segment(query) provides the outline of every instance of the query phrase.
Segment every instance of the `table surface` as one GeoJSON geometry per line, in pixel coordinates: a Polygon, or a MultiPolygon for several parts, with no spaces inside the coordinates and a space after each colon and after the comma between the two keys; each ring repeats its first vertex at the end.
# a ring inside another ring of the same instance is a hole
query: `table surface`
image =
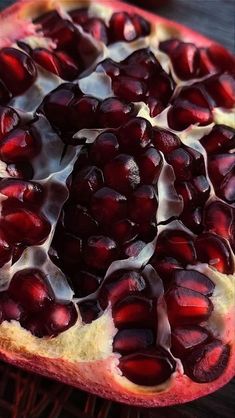
{"type": "MultiPolygon", "coordinates": [[[[235,8],[235,4],[234,0],[163,0],[159,6],[156,1],[156,7],[153,11],[164,17],[175,20],[192,28],[221,43],[232,51],[235,51],[235,25],[234,20],[235,8]]],[[[208,418],[212,416],[215,418],[232,418],[235,413],[235,379],[222,389],[211,395],[181,407],[182,411],[186,411],[193,418],[208,418]]],[[[11,0],[0,0],[0,10],[8,5],[15,2],[11,0]]],[[[156,415],[154,409],[149,412],[149,418],[161,417],[161,413],[156,415]]],[[[134,3],[141,4],[138,0],[134,3]]]]}

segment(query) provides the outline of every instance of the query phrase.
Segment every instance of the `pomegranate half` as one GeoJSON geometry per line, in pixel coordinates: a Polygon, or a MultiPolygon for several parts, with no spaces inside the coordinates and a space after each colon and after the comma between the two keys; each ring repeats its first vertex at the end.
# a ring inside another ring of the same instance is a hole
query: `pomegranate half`
{"type": "Polygon", "coordinates": [[[0,166],[1,170],[0,263],[0,355],[5,361],[108,398],[135,405],[162,406],[186,402],[214,391],[229,381],[235,372],[235,340],[234,336],[235,306],[234,250],[235,246],[235,98],[234,57],[221,46],[184,27],[118,1],[85,1],[23,0],[0,15],[0,166]]]}

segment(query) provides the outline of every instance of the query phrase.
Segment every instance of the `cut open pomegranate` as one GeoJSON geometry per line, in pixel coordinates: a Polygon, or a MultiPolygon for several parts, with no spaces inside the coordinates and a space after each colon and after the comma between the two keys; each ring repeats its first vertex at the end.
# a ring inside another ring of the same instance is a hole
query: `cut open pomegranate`
{"type": "Polygon", "coordinates": [[[234,116],[235,100],[234,57],[221,46],[186,28],[117,1],[58,1],[38,0],[36,8],[34,0],[23,0],[0,15],[0,25],[3,36],[0,40],[0,205],[0,357],[8,362],[118,401],[150,407],[186,402],[214,391],[232,378],[235,367],[234,319],[235,315],[235,255],[235,135],[234,116]]]}

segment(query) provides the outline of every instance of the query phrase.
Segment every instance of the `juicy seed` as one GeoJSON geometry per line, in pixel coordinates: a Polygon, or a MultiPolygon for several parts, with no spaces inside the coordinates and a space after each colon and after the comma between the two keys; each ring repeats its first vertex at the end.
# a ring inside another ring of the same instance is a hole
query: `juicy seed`
{"type": "Polygon", "coordinates": [[[0,303],[0,310],[2,313],[3,320],[12,321],[10,320],[20,321],[23,315],[23,309],[21,305],[17,302],[12,299],[8,296],[4,294],[1,294],[0,303]]]}
{"type": "Polygon", "coordinates": [[[108,98],[104,100],[101,104],[99,108],[98,114],[99,124],[104,127],[116,128],[124,124],[133,116],[134,112],[133,104],[129,104],[114,97],[115,98],[108,98]]]}
{"type": "Polygon", "coordinates": [[[113,309],[113,315],[115,326],[119,329],[132,327],[135,328],[139,326],[146,327],[150,326],[154,323],[152,301],[148,299],[142,297],[136,296],[129,296],[117,303],[113,309]]]}
{"type": "Polygon", "coordinates": [[[229,127],[222,125],[215,125],[209,134],[204,136],[200,141],[203,146],[209,154],[226,151],[235,147],[235,130],[229,127]]]}
{"type": "Polygon", "coordinates": [[[154,344],[154,336],[153,332],[149,329],[125,329],[118,332],[115,336],[113,344],[114,351],[121,353],[123,355],[146,349],[154,344]]]}
{"type": "Polygon", "coordinates": [[[213,268],[217,269],[219,272],[227,274],[233,274],[234,270],[234,264],[232,255],[228,244],[226,240],[220,237],[215,234],[209,233],[200,234],[196,240],[195,245],[198,259],[203,262],[210,264],[213,268]]]}
{"type": "Polygon", "coordinates": [[[105,187],[98,190],[93,196],[91,202],[91,211],[95,219],[103,224],[107,224],[109,226],[113,222],[120,219],[125,218],[127,209],[127,200],[125,196],[121,194],[110,188],[105,187]]]}
{"type": "Polygon", "coordinates": [[[140,181],[139,169],[136,162],[135,162],[134,158],[129,155],[125,154],[120,154],[104,166],[104,175],[106,183],[111,187],[115,189],[121,193],[128,194],[139,185],[140,181]]]}
{"type": "Polygon", "coordinates": [[[91,198],[93,193],[103,186],[103,174],[101,170],[94,166],[90,166],[83,169],[76,173],[74,178],[72,182],[72,196],[77,203],[88,203],[91,198]]]}
{"type": "Polygon", "coordinates": [[[11,259],[13,249],[11,245],[11,244],[8,243],[7,237],[7,233],[1,228],[0,229],[0,267],[1,267],[11,259]]]}
{"type": "Polygon", "coordinates": [[[178,259],[182,262],[188,264],[194,264],[196,260],[196,253],[193,239],[187,232],[181,231],[168,230],[163,232],[159,236],[158,241],[156,249],[156,254],[158,255],[162,253],[165,255],[170,253],[172,257],[175,257],[178,261],[178,259]]]}
{"type": "Polygon", "coordinates": [[[195,325],[190,326],[178,327],[172,329],[171,340],[171,345],[172,343],[171,349],[174,355],[176,355],[180,358],[185,358],[186,353],[207,342],[210,336],[207,330],[199,326],[195,325]]]}
{"type": "Polygon", "coordinates": [[[221,341],[217,340],[213,341],[193,350],[191,354],[187,357],[184,363],[185,373],[194,381],[200,383],[208,383],[213,381],[219,378],[223,373],[227,367],[229,358],[230,351],[230,347],[228,345],[224,345],[221,341]]]}
{"type": "Polygon", "coordinates": [[[129,210],[130,216],[133,221],[138,223],[151,222],[156,216],[157,209],[158,205],[157,198],[153,187],[144,185],[138,188],[134,191],[130,197],[128,204],[129,204],[129,210]]]}
{"type": "Polygon", "coordinates": [[[150,142],[152,138],[152,128],[150,122],[143,118],[137,117],[132,119],[125,125],[120,129],[120,133],[119,142],[121,147],[124,152],[131,153],[136,153],[146,147],[150,142]]]}
{"type": "Polygon", "coordinates": [[[102,132],[96,139],[94,143],[92,144],[90,152],[90,156],[93,161],[99,166],[102,166],[116,156],[117,156],[119,147],[118,141],[116,135],[111,132],[102,132]]]}
{"type": "Polygon", "coordinates": [[[192,174],[192,166],[193,160],[191,156],[187,151],[182,148],[178,148],[170,152],[167,156],[167,162],[173,167],[177,181],[182,180],[182,181],[190,179],[192,174]]]}
{"type": "Polygon", "coordinates": [[[213,307],[212,303],[209,298],[198,292],[193,290],[181,287],[174,287],[167,292],[166,296],[166,300],[168,312],[169,320],[172,325],[189,324],[198,324],[208,319],[211,314],[213,307]]]}
{"type": "Polygon", "coordinates": [[[65,305],[60,304],[52,303],[45,309],[44,314],[45,328],[49,336],[54,336],[59,333],[63,332],[75,324],[77,317],[77,313],[75,308],[73,304],[65,305]]]}
{"type": "Polygon", "coordinates": [[[4,107],[0,105],[0,140],[11,131],[20,123],[20,119],[16,111],[13,109],[9,107],[4,107]]]}
{"type": "Polygon", "coordinates": [[[128,13],[122,12],[117,12],[112,15],[112,16],[110,20],[110,30],[109,28],[111,42],[123,41],[130,42],[136,39],[138,35],[138,34],[135,27],[131,17],[128,13]]]}
{"type": "Polygon", "coordinates": [[[190,125],[194,124],[198,124],[202,126],[208,125],[213,122],[213,117],[211,111],[207,108],[198,106],[185,100],[183,102],[178,98],[168,112],[168,121],[170,128],[175,130],[180,131],[187,129],[190,125]]]}
{"type": "Polygon", "coordinates": [[[40,185],[36,183],[32,183],[21,180],[6,179],[2,179],[0,183],[0,193],[6,196],[11,199],[16,199],[22,203],[31,204],[37,205],[38,208],[41,204],[43,199],[43,189],[40,185]]]}
{"type": "Polygon", "coordinates": [[[7,163],[11,163],[20,162],[26,160],[30,160],[38,154],[40,147],[37,139],[33,137],[29,131],[25,131],[21,129],[15,129],[8,134],[8,135],[4,137],[0,144],[0,157],[3,161],[7,163]]]}
{"type": "Polygon", "coordinates": [[[125,377],[127,377],[129,380],[138,385],[148,386],[152,386],[159,385],[169,379],[175,368],[175,363],[170,361],[167,354],[161,352],[156,349],[149,352],[143,350],[135,354],[131,354],[123,357],[120,360],[119,367],[125,377]]]}
{"type": "Polygon", "coordinates": [[[85,245],[84,250],[84,259],[87,265],[92,268],[100,270],[106,270],[111,263],[117,258],[118,254],[118,250],[116,242],[110,238],[105,236],[91,236],[85,245]]]}
{"type": "Polygon", "coordinates": [[[173,281],[176,285],[196,291],[206,296],[211,296],[213,293],[215,286],[215,284],[207,277],[199,272],[195,270],[175,270],[174,272],[174,276],[173,281]]]}
{"type": "Polygon", "coordinates": [[[181,142],[178,136],[166,130],[161,129],[154,127],[153,130],[153,143],[156,149],[162,152],[167,155],[168,155],[168,153],[180,147],[181,146],[181,142]]]}
{"type": "Polygon", "coordinates": [[[181,42],[175,48],[169,51],[173,64],[174,70],[180,79],[185,80],[191,79],[196,77],[198,70],[199,58],[198,49],[194,44],[181,42]]]}

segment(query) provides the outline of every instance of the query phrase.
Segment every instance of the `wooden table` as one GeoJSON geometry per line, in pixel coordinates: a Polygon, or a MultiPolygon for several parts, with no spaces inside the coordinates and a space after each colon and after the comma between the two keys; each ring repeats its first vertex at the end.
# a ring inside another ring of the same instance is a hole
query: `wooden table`
{"type": "MultiPolygon", "coordinates": [[[[156,1],[156,7],[153,11],[163,16],[172,19],[189,26],[194,29],[216,40],[231,50],[235,52],[235,29],[234,24],[235,4],[234,0],[163,0],[159,6],[156,1]]],[[[148,411],[148,418],[165,418],[166,416],[170,418],[231,418],[235,415],[235,379],[222,389],[211,395],[173,410],[160,410],[153,409],[148,411]]],[[[11,0],[0,0],[0,10],[10,4],[15,2],[11,0]]],[[[133,3],[139,4],[138,0],[133,3]]]]}

